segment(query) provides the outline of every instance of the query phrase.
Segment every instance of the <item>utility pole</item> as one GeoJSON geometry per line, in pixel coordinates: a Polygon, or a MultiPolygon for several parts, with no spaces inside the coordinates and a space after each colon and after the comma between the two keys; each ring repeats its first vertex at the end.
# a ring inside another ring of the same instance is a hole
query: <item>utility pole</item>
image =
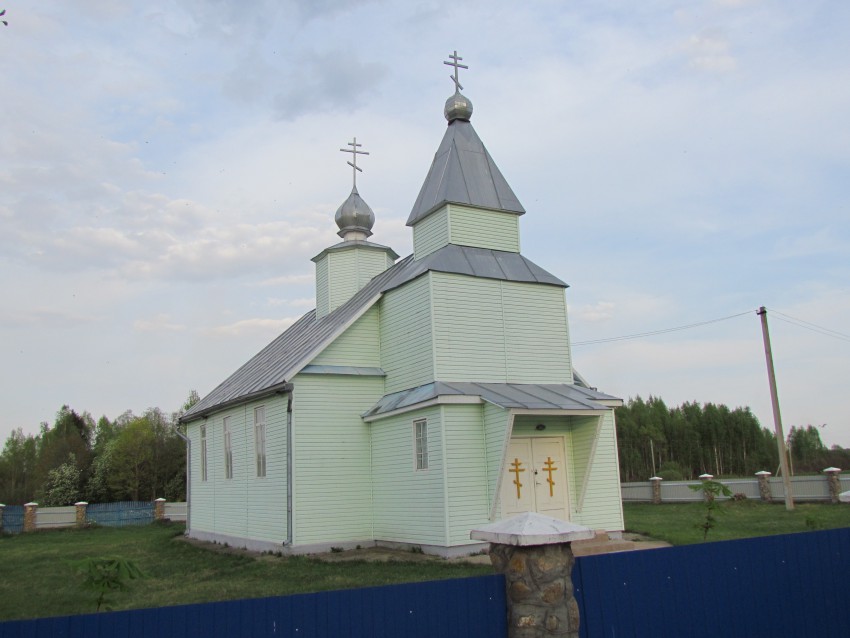
{"type": "Polygon", "coordinates": [[[780,464],[784,487],[786,510],[790,511],[794,509],[794,504],[789,470],[779,404],[767,319],[767,312],[765,307],[761,306],[757,312],[761,319],[764,345],[774,420],[780,464]]]}

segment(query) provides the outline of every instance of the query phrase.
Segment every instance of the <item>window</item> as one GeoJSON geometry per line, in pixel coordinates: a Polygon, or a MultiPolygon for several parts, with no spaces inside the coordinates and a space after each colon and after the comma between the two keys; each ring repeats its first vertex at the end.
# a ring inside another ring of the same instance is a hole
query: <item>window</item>
{"type": "Polygon", "coordinates": [[[230,417],[223,417],[223,439],[224,449],[225,471],[225,479],[233,479],[233,462],[230,423],[230,417]]]}
{"type": "Polygon", "coordinates": [[[266,477],[266,431],[265,414],[264,405],[254,409],[254,424],[257,477],[266,477]]]}
{"type": "Polygon", "coordinates": [[[207,481],[208,476],[207,467],[207,453],[206,424],[202,424],[200,427],[201,441],[201,481],[207,481]]]}
{"type": "Polygon", "coordinates": [[[423,419],[414,422],[415,456],[416,470],[424,470],[428,469],[428,452],[427,429],[427,420],[423,419]]]}

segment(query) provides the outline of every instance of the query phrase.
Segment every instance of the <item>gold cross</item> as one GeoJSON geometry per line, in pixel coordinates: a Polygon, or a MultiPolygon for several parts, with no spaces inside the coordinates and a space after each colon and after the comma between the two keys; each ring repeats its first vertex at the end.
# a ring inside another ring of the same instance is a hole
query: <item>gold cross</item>
{"type": "Polygon", "coordinates": [[[548,476],[547,481],[549,484],[550,493],[550,497],[554,497],[554,487],[555,483],[552,478],[552,472],[557,471],[558,468],[554,466],[554,462],[551,457],[547,457],[543,470],[548,472],[548,476]]]}
{"type": "Polygon", "coordinates": [[[519,500],[521,497],[521,489],[523,485],[520,481],[520,472],[523,472],[527,471],[523,468],[521,468],[522,462],[518,458],[514,458],[516,459],[510,465],[514,468],[508,471],[516,474],[516,479],[512,481],[516,485],[517,493],[517,499],[519,500]]]}

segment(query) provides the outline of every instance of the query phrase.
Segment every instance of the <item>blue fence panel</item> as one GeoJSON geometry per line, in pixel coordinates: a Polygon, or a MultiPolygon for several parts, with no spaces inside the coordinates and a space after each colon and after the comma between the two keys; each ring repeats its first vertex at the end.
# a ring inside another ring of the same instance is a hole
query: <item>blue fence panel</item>
{"type": "Polygon", "coordinates": [[[6,533],[20,533],[23,531],[24,511],[24,506],[5,506],[3,513],[2,531],[6,533]]]}
{"type": "Polygon", "coordinates": [[[278,638],[435,638],[507,638],[504,578],[499,575],[290,596],[222,602],[0,623],[0,638],[85,637],[108,636],[112,638],[150,637],[165,638],[248,638],[268,636],[278,638]]]}
{"type": "Polygon", "coordinates": [[[154,519],[155,504],[151,502],[118,502],[114,503],[90,504],[87,508],[86,517],[88,522],[92,522],[105,526],[145,525],[151,523],[154,519]]]}
{"type": "Polygon", "coordinates": [[[572,575],[581,615],[581,638],[642,637],[663,638],[733,636],[760,637],[845,635],[850,624],[850,612],[844,580],[850,571],[850,528],[839,529],[578,558],[572,575]]]}

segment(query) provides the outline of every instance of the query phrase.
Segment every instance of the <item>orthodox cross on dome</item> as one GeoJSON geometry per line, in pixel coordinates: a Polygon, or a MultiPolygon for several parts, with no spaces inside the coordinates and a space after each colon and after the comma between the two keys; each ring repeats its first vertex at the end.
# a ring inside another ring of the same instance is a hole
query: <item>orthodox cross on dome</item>
{"type": "Polygon", "coordinates": [[[456,92],[460,92],[464,87],[460,84],[458,74],[460,68],[468,69],[468,65],[463,65],[459,63],[463,58],[457,55],[456,49],[452,54],[448,56],[452,61],[444,61],[444,65],[453,66],[454,68],[454,75],[449,78],[453,80],[456,87],[456,92]]]}
{"type": "Polygon", "coordinates": [[[357,155],[369,155],[369,152],[359,150],[357,149],[363,145],[356,142],[356,136],[351,143],[350,141],[347,145],[353,147],[350,149],[339,149],[342,152],[352,153],[352,161],[348,161],[347,164],[353,168],[353,188],[356,189],[356,176],[358,171],[362,172],[361,168],[357,166],[357,155]]]}

